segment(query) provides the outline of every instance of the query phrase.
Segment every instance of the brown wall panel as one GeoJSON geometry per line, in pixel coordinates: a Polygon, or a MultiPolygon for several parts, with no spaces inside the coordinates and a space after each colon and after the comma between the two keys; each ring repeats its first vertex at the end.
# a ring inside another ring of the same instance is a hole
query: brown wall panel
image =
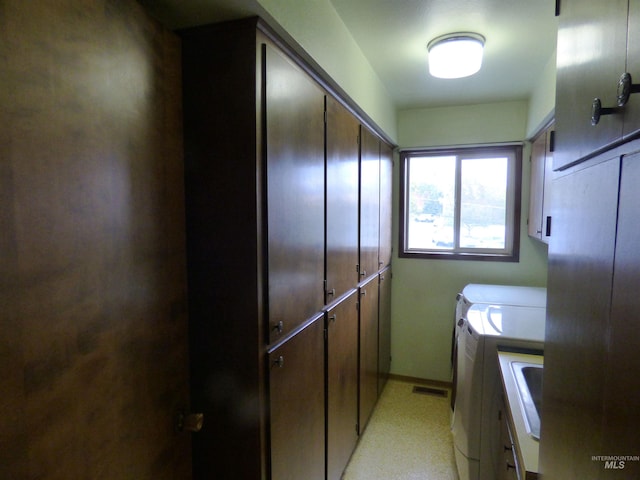
{"type": "Polygon", "coordinates": [[[177,409],[188,406],[187,334],[181,110],[180,47],[177,38],[150,19],[134,1],[55,2],[2,1],[0,17],[1,104],[0,197],[2,201],[0,244],[3,279],[0,284],[2,365],[2,411],[13,413],[0,421],[0,478],[190,478],[190,437],[172,430],[177,409]]]}

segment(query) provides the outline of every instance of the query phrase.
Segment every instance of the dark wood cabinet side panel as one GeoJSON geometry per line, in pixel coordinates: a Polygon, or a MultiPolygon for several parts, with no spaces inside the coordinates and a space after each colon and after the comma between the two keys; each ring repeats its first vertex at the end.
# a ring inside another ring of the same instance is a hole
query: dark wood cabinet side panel
{"type": "Polygon", "coordinates": [[[260,281],[262,274],[259,239],[262,234],[262,221],[259,208],[260,201],[261,165],[257,154],[256,41],[255,20],[194,28],[181,32],[183,53],[187,227],[189,278],[191,385],[193,408],[204,413],[205,421],[202,431],[193,436],[194,478],[210,478],[214,476],[242,478],[264,478],[265,444],[260,399],[264,397],[263,363],[258,353],[265,340],[263,329],[264,316],[260,281]],[[238,451],[251,452],[241,459],[236,455],[238,451]]]}
{"type": "MultiPolygon", "coordinates": [[[[640,257],[638,251],[638,242],[640,230],[640,154],[623,158],[620,193],[610,330],[609,340],[607,344],[608,354],[605,373],[603,380],[605,393],[603,422],[604,428],[603,450],[606,455],[637,455],[640,447],[640,414],[637,409],[640,404],[640,335],[636,334],[640,326],[640,300],[638,293],[640,286],[640,257]]],[[[640,461],[627,461],[624,465],[624,478],[640,478],[640,461]]],[[[615,471],[605,478],[615,478],[615,471]]]]}
{"type": "Polygon", "coordinates": [[[266,53],[266,130],[268,257],[269,320],[272,342],[320,310],[324,304],[324,93],[299,67],[267,44],[266,53]],[[284,322],[282,331],[279,335],[273,328],[280,321],[284,322]]]}
{"type": "Polygon", "coordinates": [[[358,293],[355,289],[352,294],[338,304],[327,313],[327,480],[339,480],[356,445],[358,437],[357,429],[358,413],[358,315],[357,307],[358,293]]]}
{"type": "MultiPolygon", "coordinates": [[[[324,318],[320,317],[269,354],[270,385],[271,479],[276,480],[325,480],[325,468],[324,355],[324,318]]],[[[238,460],[244,461],[242,454],[238,460]]]]}
{"type": "Polygon", "coordinates": [[[609,314],[615,242],[619,159],[612,159],[554,180],[553,229],[549,251],[548,299],[545,339],[545,369],[542,408],[542,426],[540,448],[540,470],[545,479],[599,478],[603,466],[591,460],[591,455],[597,455],[608,446],[603,443],[602,406],[605,393],[603,379],[606,375],[607,343],[609,332],[609,314]]]}
{"type": "Polygon", "coordinates": [[[327,96],[326,154],[327,158],[326,169],[326,233],[327,291],[335,293],[327,294],[326,303],[328,304],[357,285],[358,281],[358,147],[359,121],[335,99],[327,96]]]}
{"type": "Polygon", "coordinates": [[[380,140],[364,126],[362,126],[360,136],[360,226],[359,247],[360,253],[359,257],[360,279],[363,280],[377,273],[379,269],[378,260],[380,212],[380,140]]]}

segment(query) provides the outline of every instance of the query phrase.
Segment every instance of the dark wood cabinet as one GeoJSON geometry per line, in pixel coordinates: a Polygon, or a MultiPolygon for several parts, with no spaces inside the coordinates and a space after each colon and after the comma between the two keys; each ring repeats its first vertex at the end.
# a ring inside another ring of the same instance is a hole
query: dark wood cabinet
{"type": "Polygon", "coordinates": [[[324,93],[305,72],[282,53],[265,41],[261,44],[263,85],[264,92],[262,109],[266,168],[267,243],[268,307],[270,338],[272,342],[284,336],[321,309],[324,304],[324,93]]]}
{"type": "Polygon", "coordinates": [[[334,98],[327,96],[326,151],[326,289],[325,303],[329,304],[337,299],[351,288],[355,288],[358,282],[358,191],[359,187],[358,166],[358,157],[359,153],[358,138],[360,125],[356,118],[334,98]]]}
{"type": "Polygon", "coordinates": [[[392,252],[392,190],[393,168],[393,148],[384,142],[381,142],[380,153],[379,206],[379,268],[384,268],[391,264],[392,252]]]}
{"type": "MultiPolygon", "coordinates": [[[[610,325],[606,341],[607,355],[603,380],[603,443],[608,451],[622,453],[636,451],[640,443],[640,417],[638,413],[640,402],[640,381],[637,376],[640,371],[640,337],[635,333],[640,323],[640,300],[637,289],[640,285],[640,256],[638,250],[638,240],[640,236],[640,192],[640,154],[623,157],[621,175],[612,296],[610,325]]],[[[623,472],[626,478],[640,478],[640,461],[625,461],[623,472]]],[[[617,467],[623,466],[618,462],[617,467]]]]}
{"type": "Polygon", "coordinates": [[[392,271],[390,266],[379,272],[379,305],[378,310],[379,314],[378,341],[378,395],[380,395],[386,384],[391,368],[391,294],[392,276],[392,271]]]}
{"type": "Polygon", "coordinates": [[[374,408],[378,398],[378,347],[379,343],[378,318],[378,276],[376,275],[367,282],[361,285],[359,289],[359,341],[360,349],[359,356],[360,360],[359,371],[359,433],[363,432],[374,408]]]}
{"type": "Polygon", "coordinates": [[[639,38],[640,30],[638,0],[612,0],[606,3],[595,0],[563,0],[560,5],[560,14],[558,31],[556,105],[557,146],[554,161],[554,169],[560,169],[597,154],[637,135],[640,129],[640,100],[632,95],[628,103],[622,107],[618,106],[618,83],[623,73],[629,71],[636,83],[640,80],[640,70],[636,70],[640,56],[639,38]],[[593,106],[597,100],[603,109],[599,118],[593,106]]]}
{"type": "MultiPolygon", "coordinates": [[[[325,428],[324,395],[324,315],[313,320],[302,330],[269,353],[269,376],[270,446],[271,479],[276,480],[297,480],[301,479],[318,480],[325,480],[325,428]]],[[[244,456],[241,452],[237,452],[241,462],[244,456]]]]}
{"type": "MultiPolygon", "coordinates": [[[[339,478],[352,451],[356,432],[361,340],[367,345],[362,374],[368,379],[362,392],[371,410],[378,394],[378,243],[391,232],[381,232],[380,151],[382,139],[364,127],[363,122],[309,64],[262,20],[251,19],[182,30],[185,137],[187,242],[189,289],[191,387],[193,410],[204,412],[204,427],[193,439],[194,478],[291,479],[324,479],[326,466],[331,477],[339,478]],[[365,337],[358,337],[358,316],[349,308],[358,299],[358,282],[368,280],[365,313],[367,324],[365,337]],[[325,312],[346,320],[327,324],[325,337],[325,312]],[[363,258],[367,274],[360,278],[357,267],[363,258]],[[362,132],[367,138],[362,155],[362,132]]],[[[391,201],[387,190],[383,202],[391,201]]]]}
{"type": "Polygon", "coordinates": [[[357,424],[358,419],[358,292],[354,288],[351,294],[327,311],[327,341],[326,345],[327,359],[327,480],[339,480],[356,445],[358,438],[357,424]]]}
{"type": "MultiPolygon", "coordinates": [[[[610,328],[609,321],[612,288],[620,163],[616,157],[561,177],[554,181],[553,231],[549,248],[549,264],[547,314],[545,341],[544,377],[540,450],[540,469],[545,479],[588,478],[602,478],[603,464],[591,460],[591,455],[604,455],[603,448],[610,451],[603,435],[602,411],[606,385],[610,328]]],[[[625,396],[619,389],[614,388],[615,395],[625,396]]]]}
{"type": "Polygon", "coordinates": [[[536,239],[548,244],[551,231],[551,197],[552,179],[554,175],[553,168],[553,148],[554,128],[552,124],[542,131],[533,141],[531,151],[530,198],[528,224],[528,235],[536,239]]]}
{"type": "Polygon", "coordinates": [[[360,221],[359,246],[359,270],[360,280],[364,280],[377,273],[379,269],[379,258],[380,196],[380,141],[378,137],[365,127],[361,125],[360,134],[360,221]]]}

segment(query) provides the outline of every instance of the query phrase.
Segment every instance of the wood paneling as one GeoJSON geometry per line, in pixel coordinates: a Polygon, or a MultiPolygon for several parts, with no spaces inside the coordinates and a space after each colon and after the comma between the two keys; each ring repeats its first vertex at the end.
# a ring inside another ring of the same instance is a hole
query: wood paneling
{"type": "Polygon", "coordinates": [[[8,0],[0,8],[0,46],[2,111],[0,115],[0,197],[2,201],[0,240],[2,326],[0,335],[2,372],[0,478],[91,478],[186,479],[191,477],[190,435],[173,431],[177,410],[188,407],[188,374],[181,105],[180,48],[178,39],[149,18],[135,1],[56,2],[8,0]]]}
{"type": "Polygon", "coordinates": [[[329,304],[357,285],[358,281],[358,153],[359,122],[336,100],[327,95],[326,153],[327,157],[326,174],[326,254],[327,270],[326,274],[327,286],[326,304],[329,304]]]}

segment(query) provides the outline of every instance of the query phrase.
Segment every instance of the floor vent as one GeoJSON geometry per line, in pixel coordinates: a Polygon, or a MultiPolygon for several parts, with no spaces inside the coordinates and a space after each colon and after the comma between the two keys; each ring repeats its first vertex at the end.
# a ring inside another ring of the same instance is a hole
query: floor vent
{"type": "Polygon", "coordinates": [[[448,391],[443,389],[434,388],[422,386],[413,386],[413,393],[428,395],[432,395],[441,397],[446,398],[448,395],[448,391]]]}

